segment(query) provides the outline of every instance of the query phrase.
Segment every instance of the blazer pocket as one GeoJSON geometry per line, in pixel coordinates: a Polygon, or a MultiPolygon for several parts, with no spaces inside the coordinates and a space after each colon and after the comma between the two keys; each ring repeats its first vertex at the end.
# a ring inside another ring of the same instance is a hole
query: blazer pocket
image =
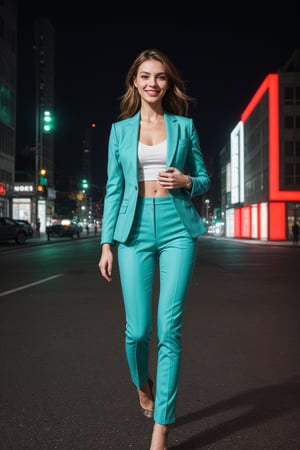
{"type": "Polygon", "coordinates": [[[185,138],[183,139],[179,139],[178,142],[178,147],[180,147],[188,145],[189,140],[185,138]]]}
{"type": "Polygon", "coordinates": [[[127,201],[126,203],[122,203],[119,210],[119,214],[125,214],[127,211],[128,205],[127,201]]]}

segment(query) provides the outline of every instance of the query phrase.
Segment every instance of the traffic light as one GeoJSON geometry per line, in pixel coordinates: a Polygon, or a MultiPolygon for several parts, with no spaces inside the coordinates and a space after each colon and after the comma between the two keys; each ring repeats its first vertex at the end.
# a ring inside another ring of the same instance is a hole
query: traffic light
{"type": "Polygon", "coordinates": [[[44,168],[40,169],[39,174],[39,184],[45,186],[48,184],[48,180],[46,176],[47,174],[47,173],[46,169],[42,169],[44,168]]]}
{"type": "Polygon", "coordinates": [[[89,189],[88,188],[88,183],[87,179],[83,179],[82,182],[82,186],[83,190],[89,189]]]}
{"type": "Polygon", "coordinates": [[[53,117],[50,111],[49,110],[45,110],[43,113],[42,120],[42,132],[45,133],[50,133],[53,131],[54,127],[54,122],[53,117]]]}
{"type": "Polygon", "coordinates": [[[47,193],[47,189],[45,185],[43,185],[39,184],[41,185],[37,185],[37,196],[40,198],[45,198],[47,193]]]}

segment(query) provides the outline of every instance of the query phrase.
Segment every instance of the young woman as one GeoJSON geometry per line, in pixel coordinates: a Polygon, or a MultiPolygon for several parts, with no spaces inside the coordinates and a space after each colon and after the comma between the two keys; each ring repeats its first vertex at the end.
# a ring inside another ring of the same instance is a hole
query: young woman
{"type": "Polygon", "coordinates": [[[197,248],[197,238],[206,231],[203,221],[191,201],[192,197],[206,193],[210,186],[210,178],[207,172],[199,143],[199,138],[192,119],[187,117],[189,103],[191,99],[185,92],[185,85],[173,63],[162,51],[150,49],[140,53],[131,66],[126,77],[126,90],[120,101],[120,120],[112,124],[109,141],[106,191],[101,234],[101,256],[98,264],[101,274],[108,282],[112,282],[113,255],[112,246],[116,245],[120,276],[126,316],[126,330],[125,334],[126,352],[131,378],[137,389],[140,408],[144,416],[154,420],[150,450],[167,450],[168,425],[176,421],[176,402],[181,360],[181,332],[184,306],[195,263],[197,248]],[[160,283],[157,317],[157,368],[155,380],[155,397],[153,391],[153,381],[149,374],[149,344],[152,331],[152,292],[156,261],[159,265],[160,283]]]}

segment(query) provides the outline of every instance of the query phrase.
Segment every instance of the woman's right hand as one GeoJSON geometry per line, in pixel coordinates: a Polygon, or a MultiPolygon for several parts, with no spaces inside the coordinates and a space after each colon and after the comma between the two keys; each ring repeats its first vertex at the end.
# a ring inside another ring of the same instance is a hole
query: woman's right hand
{"type": "Polygon", "coordinates": [[[112,280],[112,276],[113,258],[113,254],[111,249],[111,245],[107,243],[103,243],[105,244],[102,244],[102,250],[100,259],[98,265],[100,271],[102,276],[109,282],[113,281],[112,280]]]}

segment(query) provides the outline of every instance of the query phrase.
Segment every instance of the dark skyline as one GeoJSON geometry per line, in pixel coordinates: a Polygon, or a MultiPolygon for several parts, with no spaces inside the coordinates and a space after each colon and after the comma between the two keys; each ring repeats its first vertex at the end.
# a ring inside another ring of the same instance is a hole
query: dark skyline
{"type": "MultiPolygon", "coordinates": [[[[29,145],[34,143],[25,141],[31,137],[30,126],[34,127],[34,106],[30,106],[31,99],[26,99],[26,84],[33,73],[25,54],[32,51],[32,21],[34,17],[48,17],[55,29],[55,114],[56,120],[55,143],[55,166],[59,172],[80,177],[81,147],[85,127],[95,121],[97,128],[98,148],[96,162],[96,174],[100,185],[104,182],[106,171],[107,141],[111,123],[116,120],[119,112],[118,98],[124,92],[126,72],[135,56],[145,48],[156,47],[166,52],[177,66],[187,83],[188,93],[196,99],[196,105],[191,108],[190,115],[195,119],[203,152],[209,156],[216,156],[225,143],[229,133],[238,121],[245,107],[267,74],[280,69],[299,45],[299,22],[296,13],[272,15],[247,15],[244,10],[238,20],[227,11],[227,15],[214,13],[208,14],[191,23],[174,17],[154,19],[147,23],[141,18],[135,17],[127,18],[115,17],[115,21],[108,24],[96,23],[92,13],[73,11],[68,15],[68,10],[62,10],[55,2],[51,4],[29,1],[19,5],[19,40],[21,49],[19,81],[22,110],[27,106],[28,113],[23,124],[17,123],[18,145],[29,145]]],[[[18,118],[23,115],[18,111],[18,118]]]]}

